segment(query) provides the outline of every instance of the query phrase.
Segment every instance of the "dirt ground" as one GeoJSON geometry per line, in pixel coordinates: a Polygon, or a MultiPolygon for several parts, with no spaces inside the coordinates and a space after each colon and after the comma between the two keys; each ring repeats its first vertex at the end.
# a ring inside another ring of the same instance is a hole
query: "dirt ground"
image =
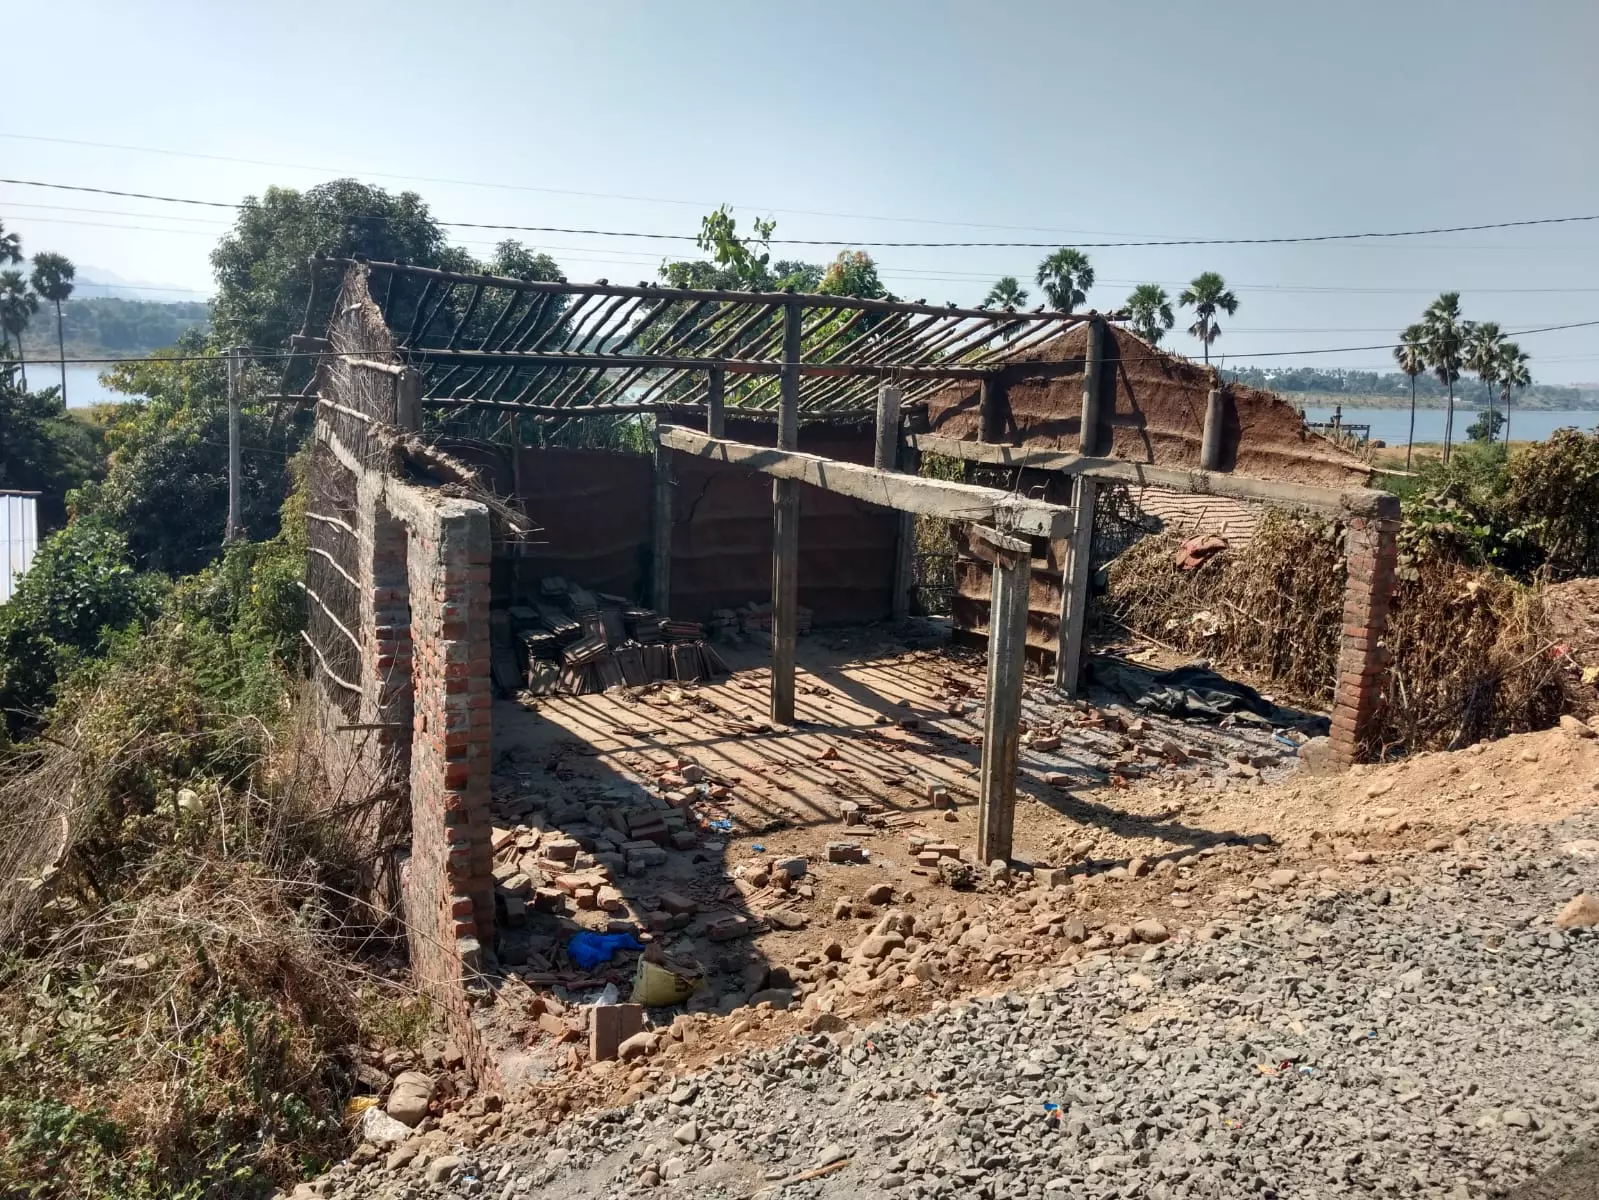
{"type": "MultiPolygon", "coordinates": [[[[1148,716],[1103,693],[1066,703],[1041,679],[1028,681],[1013,868],[999,879],[974,858],[983,694],[982,657],[947,648],[906,651],[886,630],[868,629],[801,639],[797,726],[775,731],[766,724],[768,672],[757,650],[730,653],[735,674],[712,684],[496,704],[496,839],[586,837],[606,804],[669,807],[682,845],[646,869],[612,874],[611,906],[529,914],[518,945],[492,983],[478,1022],[499,1056],[523,1122],[643,1094],[734,1049],[774,1042],[801,1030],[913,1011],[969,993],[1021,986],[1106,945],[1138,950],[1135,922],[1204,931],[1291,885],[1368,889],[1403,873],[1405,856],[1435,852],[1472,871],[1474,851],[1505,824],[1551,820],[1599,804],[1599,741],[1581,724],[1318,779],[1301,772],[1292,742],[1271,729],[1148,716]],[[648,1048],[628,1062],[590,1062],[583,1009],[611,982],[626,1001],[638,955],[624,954],[586,973],[568,963],[560,946],[576,930],[633,930],[669,963],[704,978],[687,1004],[649,1010],[648,1048]],[[829,843],[854,844],[862,861],[830,861],[829,843]],[[922,931],[913,953],[894,936],[911,925],[922,931]],[[970,865],[970,880],[947,873],[951,858],[970,865]],[[728,941],[712,937],[729,920],[740,928],[728,941]]],[[[475,1130],[469,1105],[452,1137],[475,1130]]]]}

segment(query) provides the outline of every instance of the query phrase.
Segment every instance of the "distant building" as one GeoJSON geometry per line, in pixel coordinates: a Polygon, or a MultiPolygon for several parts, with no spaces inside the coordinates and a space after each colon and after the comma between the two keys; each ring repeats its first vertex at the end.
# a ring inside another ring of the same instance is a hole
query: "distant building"
{"type": "Polygon", "coordinates": [[[18,582],[31,564],[38,544],[37,507],[37,493],[0,490],[0,604],[9,601],[18,582]]]}

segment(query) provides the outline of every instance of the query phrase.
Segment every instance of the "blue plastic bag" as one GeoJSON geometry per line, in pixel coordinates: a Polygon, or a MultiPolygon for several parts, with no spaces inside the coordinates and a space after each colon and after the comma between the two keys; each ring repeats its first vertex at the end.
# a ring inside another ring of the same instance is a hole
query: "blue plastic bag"
{"type": "Polygon", "coordinates": [[[618,950],[642,951],[645,947],[631,934],[601,934],[587,931],[575,934],[568,943],[567,952],[574,965],[583,970],[590,970],[603,963],[609,962],[618,950]]]}

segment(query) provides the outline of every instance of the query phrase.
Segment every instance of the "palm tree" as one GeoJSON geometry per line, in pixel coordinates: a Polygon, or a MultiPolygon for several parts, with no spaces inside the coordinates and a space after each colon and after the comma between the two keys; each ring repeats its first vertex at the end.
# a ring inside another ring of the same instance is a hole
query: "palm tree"
{"type": "Polygon", "coordinates": [[[1029,293],[1019,285],[1019,281],[1015,276],[1007,275],[1000,278],[987,293],[980,307],[985,308],[996,307],[1006,309],[1014,309],[1022,307],[1028,299],[1029,293]]]}
{"type": "Polygon", "coordinates": [[[1468,323],[1464,357],[1465,366],[1477,374],[1484,386],[1487,395],[1488,409],[1485,427],[1488,431],[1488,441],[1492,443],[1495,424],[1494,389],[1502,365],[1501,350],[1505,340],[1500,328],[1496,322],[1468,323]]]}
{"type": "Polygon", "coordinates": [[[1447,385],[1448,393],[1443,458],[1445,465],[1449,460],[1452,447],[1452,426],[1454,407],[1454,383],[1459,379],[1462,367],[1466,331],[1462,323],[1458,292],[1445,292],[1425,308],[1422,324],[1427,333],[1428,361],[1439,381],[1447,385]]]}
{"type": "Polygon", "coordinates": [[[1219,273],[1206,271],[1197,276],[1179,296],[1179,305],[1195,309],[1196,321],[1187,331],[1200,340],[1204,350],[1204,361],[1208,365],[1208,348],[1221,333],[1215,319],[1219,311],[1224,311],[1230,316],[1235,315],[1239,302],[1235,295],[1227,289],[1223,278],[1219,273]]]}
{"type": "Polygon", "coordinates": [[[19,263],[23,260],[20,235],[14,233],[5,233],[3,222],[0,222],[0,265],[7,265],[19,263]]]}
{"type": "Polygon", "coordinates": [[[1505,406],[1504,439],[1507,448],[1510,438],[1510,401],[1512,388],[1521,389],[1530,385],[1529,357],[1516,343],[1506,341],[1500,345],[1500,360],[1497,376],[1505,406]]]}
{"type": "Polygon", "coordinates": [[[17,362],[21,368],[22,387],[25,391],[27,387],[24,355],[22,345],[22,332],[38,309],[39,299],[29,288],[21,271],[9,270],[0,273],[0,330],[4,335],[3,345],[9,348],[12,336],[16,339],[17,362]]]}
{"type": "Polygon", "coordinates": [[[1174,325],[1175,317],[1168,293],[1156,283],[1145,283],[1137,286],[1129,296],[1125,305],[1130,314],[1130,325],[1134,332],[1153,345],[1158,345],[1165,333],[1174,325]]]}
{"type": "Polygon", "coordinates": [[[1427,370],[1426,328],[1419,324],[1412,324],[1401,333],[1401,342],[1394,350],[1394,356],[1402,372],[1410,377],[1411,393],[1409,430],[1407,445],[1406,470],[1410,470],[1414,433],[1414,425],[1416,406],[1416,378],[1427,370]]]}
{"type": "Polygon", "coordinates": [[[1094,271],[1086,255],[1074,248],[1061,248],[1043,260],[1037,269],[1036,282],[1043,289],[1049,306],[1063,313],[1072,313],[1079,304],[1085,303],[1087,290],[1094,285],[1094,271]]]}
{"type": "Polygon", "coordinates": [[[75,267],[71,261],[63,255],[52,252],[39,252],[32,257],[33,269],[30,280],[34,292],[45,301],[53,303],[57,320],[58,342],[62,398],[62,405],[66,405],[66,385],[63,324],[61,304],[70,297],[74,289],[75,267]]]}

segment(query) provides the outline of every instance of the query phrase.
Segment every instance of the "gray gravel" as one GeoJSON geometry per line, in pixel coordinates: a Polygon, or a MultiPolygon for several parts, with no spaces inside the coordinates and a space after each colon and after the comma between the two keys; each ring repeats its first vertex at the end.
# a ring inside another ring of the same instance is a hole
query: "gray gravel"
{"type": "Polygon", "coordinates": [[[413,1200],[442,1195],[564,1200],[649,1194],[714,1197],[772,1194],[779,1180],[844,1159],[842,1169],[779,1188],[785,1200],[824,1196],[1102,1198],[1406,1196],[1464,1198],[1504,1194],[1593,1138],[1599,1118],[1599,930],[1556,931],[1551,917],[1578,890],[1599,891],[1599,865],[1561,847],[1599,832],[1593,815],[1549,829],[1527,829],[1466,859],[1427,854],[1408,864],[1413,878],[1360,894],[1309,893],[1264,914],[1228,921],[1215,941],[1180,933],[1169,942],[1087,960],[1046,989],[989,998],[872,1029],[810,1035],[668,1086],[628,1108],[587,1115],[537,1136],[396,1166],[339,1167],[318,1185],[325,1195],[413,1200]]]}

